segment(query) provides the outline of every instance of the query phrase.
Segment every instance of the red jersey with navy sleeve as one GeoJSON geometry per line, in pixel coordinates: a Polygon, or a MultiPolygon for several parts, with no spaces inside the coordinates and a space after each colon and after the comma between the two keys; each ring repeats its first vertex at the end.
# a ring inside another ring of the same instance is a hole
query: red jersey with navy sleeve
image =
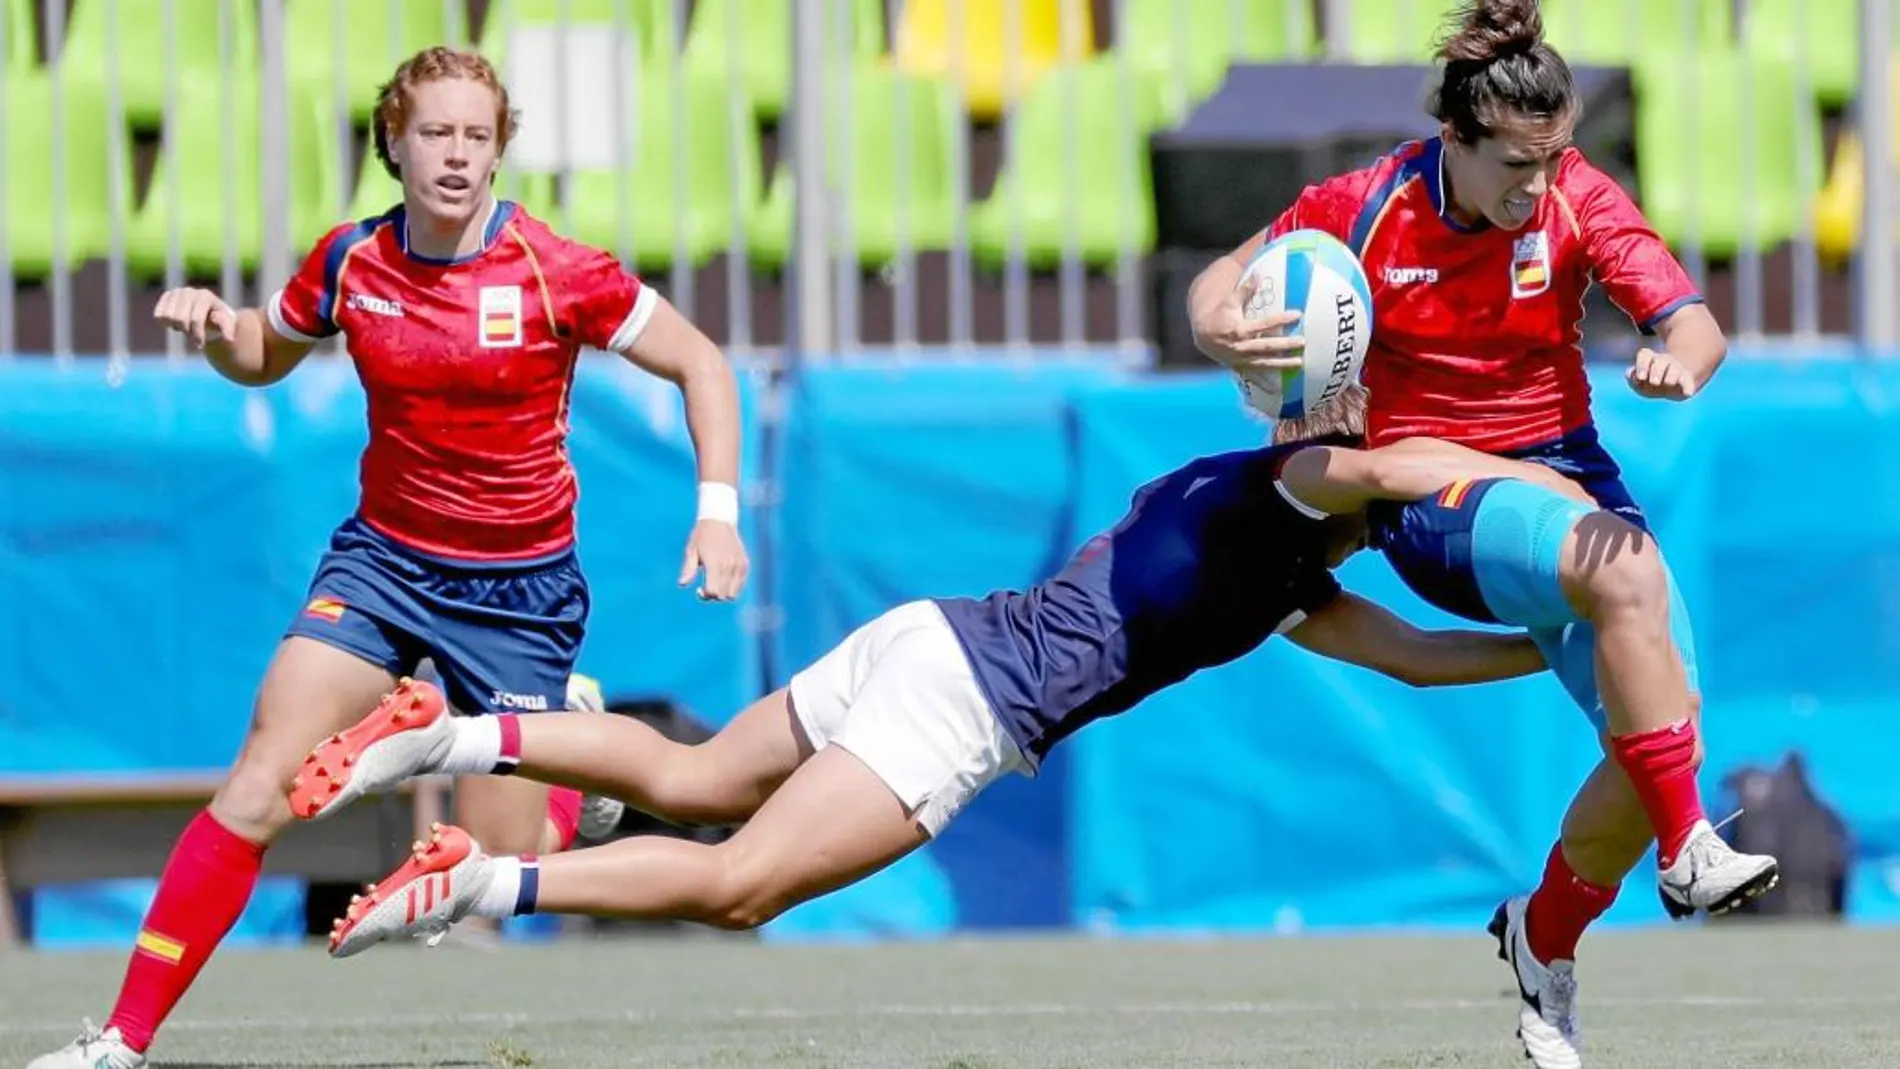
{"type": "Polygon", "coordinates": [[[1680,307],[1702,300],[1691,280],[1624,191],[1573,147],[1563,152],[1550,189],[1525,227],[1510,232],[1487,224],[1463,228],[1449,215],[1441,139],[1406,143],[1372,166],[1309,187],[1269,229],[1269,239],[1302,227],[1325,230],[1354,248],[1366,270],[1373,298],[1375,327],[1362,377],[1369,391],[1368,436],[1374,447],[1407,437],[1434,436],[1495,453],[1551,441],[1591,423],[1590,394],[1580,342],[1584,294],[1594,282],[1646,333],[1680,307]]]}
{"type": "Polygon", "coordinates": [[[435,556],[480,561],[527,560],[555,555],[572,545],[577,482],[566,452],[569,396],[575,363],[583,346],[621,351],[642,331],[659,298],[608,254],[560,237],[512,202],[497,201],[484,229],[482,249],[452,262],[425,258],[409,250],[404,210],[336,227],[318,243],[294,278],[267,303],[272,329],[287,339],[309,342],[342,333],[368,399],[369,442],[361,461],[361,520],[412,549],[435,556]]]}

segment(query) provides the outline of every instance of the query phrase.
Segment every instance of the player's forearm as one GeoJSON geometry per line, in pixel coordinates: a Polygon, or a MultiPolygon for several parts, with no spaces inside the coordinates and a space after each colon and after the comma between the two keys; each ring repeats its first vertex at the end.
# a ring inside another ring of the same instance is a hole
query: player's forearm
{"type": "Polygon", "coordinates": [[[1719,325],[1705,305],[1691,304],[1679,310],[1660,326],[1659,335],[1668,354],[1690,374],[1699,388],[1707,383],[1726,359],[1727,341],[1719,325]]]}
{"type": "Polygon", "coordinates": [[[207,338],[203,351],[208,363],[222,376],[234,382],[249,386],[267,385],[270,381],[266,345],[266,326],[264,312],[247,308],[236,311],[234,335],[228,338],[207,338]]]}
{"type": "Polygon", "coordinates": [[[1369,452],[1370,497],[1407,502],[1422,499],[1459,480],[1508,478],[1531,482],[1586,504],[1592,500],[1577,484],[1545,466],[1494,456],[1439,439],[1408,439],[1369,452]]]}
{"type": "Polygon", "coordinates": [[[699,482],[738,487],[742,425],[736,376],[723,357],[709,344],[710,353],[690,362],[679,383],[684,399],[689,433],[694,444],[699,482]]]}
{"type": "Polygon", "coordinates": [[[1415,686],[1425,687],[1461,685],[1498,681],[1532,675],[1545,670],[1547,666],[1536,646],[1527,636],[1470,630],[1418,632],[1409,643],[1403,661],[1403,671],[1396,676],[1415,686]]]}

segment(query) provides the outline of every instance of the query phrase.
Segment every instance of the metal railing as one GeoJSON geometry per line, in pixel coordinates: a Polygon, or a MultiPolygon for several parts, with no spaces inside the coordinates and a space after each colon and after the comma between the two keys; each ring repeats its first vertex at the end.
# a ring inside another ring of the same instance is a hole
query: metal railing
{"type": "MultiPolygon", "coordinates": [[[[44,68],[13,67],[0,89],[0,111],[46,100],[51,144],[0,143],[0,257],[13,277],[0,288],[0,353],[14,353],[28,336],[60,358],[99,347],[120,358],[156,343],[143,303],[156,289],[199,277],[236,302],[257,303],[293,271],[319,216],[335,222],[364,207],[366,117],[360,90],[366,41],[388,71],[417,46],[411,26],[439,24],[443,38],[500,54],[527,131],[506,164],[509,186],[553,224],[634,264],[736,352],[893,355],[977,350],[1146,354],[1155,335],[1144,93],[1157,94],[1160,127],[1180,122],[1213,87],[1201,80],[1205,42],[1232,39],[1233,62],[1417,62],[1447,0],[1174,0],[1165,44],[1130,48],[1123,34],[1153,12],[1142,0],[488,0],[477,22],[464,0],[395,0],[357,7],[329,0],[40,0],[35,27],[0,24],[0,56],[33,32],[44,68]],[[46,214],[53,246],[44,271],[25,271],[11,220],[46,214]],[[950,102],[944,130],[917,130],[917,94],[944,91],[950,102]],[[234,216],[210,251],[200,227],[206,197],[234,216]],[[1105,246],[1090,205],[1106,200],[1126,219],[1105,246]],[[102,100],[103,130],[69,128],[69,111],[102,100]],[[303,114],[315,101],[326,147],[305,143],[303,114]],[[133,45],[123,28],[149,25],[155,8],[162,39],[133,45]],[[131,174],[153,160],[164,177],[140,193],[131,174]],[[6,190],[10,177],[44,165],[48,181],[6,190]],[[182,125],[216,115],[216,139],[182,125]],[[790,51],[761,63],[760,38],[790,51]],[[1285,24],[1259,31],[1258,4],[1285,24]],[[318,28],[336,46],[289,37],[318,28]],[[1061,77],[1087,67],[1098,81],[1061,77]],[[785,99],[760,101],[761,83],[785,99]],[[44,189],[45,203],[15,203],[44,189]]],[[[1676,180],[1692,191],[1721,179],[1739,186],[1740,234],[1716,242],[1697,196],[1669,235],[1692,272],[1726,294],[1727,326],[1740,339],[1851,333],[1879,346],[1896,340],[1892,108],[1887,92],[1859,93],[1842,122],[1815,65],[1829,31],[1817,5],[1776,3],[1773,42],[1757,24],[1769,0],[1568,0],[1547,12],[1549,35],[1580,66],[1640,55],[1662,37],[1679,67],[1728,62],[1736,99],[1697,100],[1712,83],[1687,76],[1690,95],[1667,104],[1689,115],[1736,115],[1737,173],[1696,174],[1730,165],[1688,151],[1676,180]],[[1835,168],[1823,150],[1823,124],[1849,130],[1865,150],[1859,172],[1835,168]],[[1817,230],[1822,190],[1857,196],[1844,260],[1838,222],[1817,230]],[[1584,27],[1617,7],[1626,46],[1584,27]],[[1768,114],[1793,145],[1755,144],[1768,114]],[[1782,64],[1787,79],[1757,80],[1760,64],[1782,64]]],[[[1888,84],[1889,0],[1858,0],[1860,86],[1888,84]]],[[[1657,107],[1638,71],[1635,108],[1657,107]]]]}

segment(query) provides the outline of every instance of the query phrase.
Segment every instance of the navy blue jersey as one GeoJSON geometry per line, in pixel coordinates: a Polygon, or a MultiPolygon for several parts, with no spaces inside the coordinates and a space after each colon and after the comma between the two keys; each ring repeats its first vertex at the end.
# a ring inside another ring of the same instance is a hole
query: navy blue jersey
{"type": "Polygon", "coordinates": [[[1328,543],[1337,527],[1283,495],[1277,481],[1282,460],[1300,446],[1283,446],[1202,458],[1139,489],[1120,523],[1088,541],[1056,576],[1023,592],[999,592],[982,599],[953,598],[936,601],[969,656],[976,680],[1000,721],[1029,760],[1037,763],[1055,744],[1093,720],[1124,712],[1148,696],[1206,668],[1237,659],[1335,597],[1340,589],[1327,567],[1328,543]]]}

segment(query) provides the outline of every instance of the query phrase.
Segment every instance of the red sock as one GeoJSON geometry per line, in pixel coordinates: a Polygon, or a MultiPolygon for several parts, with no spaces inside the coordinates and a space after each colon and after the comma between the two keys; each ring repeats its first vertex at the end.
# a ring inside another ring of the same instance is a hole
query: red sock
{"type": "Polygon", "coordinates": [[[548,819],[559,832],[559,850],[564,851],[571,847],[578,834],[583,799],[582,792],[569,788],[555,787],[550,789],[548,804],[548,819]]]}
{"type": "Polygon", "coordinates": [[[1694,824],[1705,818],[1696,778],[1696,729],[1693,721],[1685,719],[1663,729],[1614,737],[1611,741],[1615,759],[1630,779],[1649,818],[1657,840],[1660,865],[1670,865],[1694,824]]]}
{"type": "Polygon", "coordinates": [[[1541,882],[1530,898],[1526,914],[1527,937],[1532,954],[1541,962],[1547,964],[1556,960],[1575,960],[1576,946],[1584,930],[1613,904],[1619,890],[1618,886],[1605,887],[1588,882],[1575,873],[1563,855],[1562,846],[1560,842],[1551,849],[1541,882]]]}
{"type": "Polygon", "coordinates": [[[130,1047],[144,1052],[159,1027],[194,980],[209,957],[241,915],[252,894],[261,868],[265,847],[238,836],[221,825],[207,810],[197,815],[176,844],[138,938],[118,1000],[107,1027],[117,1027],[130,1047]]]}

